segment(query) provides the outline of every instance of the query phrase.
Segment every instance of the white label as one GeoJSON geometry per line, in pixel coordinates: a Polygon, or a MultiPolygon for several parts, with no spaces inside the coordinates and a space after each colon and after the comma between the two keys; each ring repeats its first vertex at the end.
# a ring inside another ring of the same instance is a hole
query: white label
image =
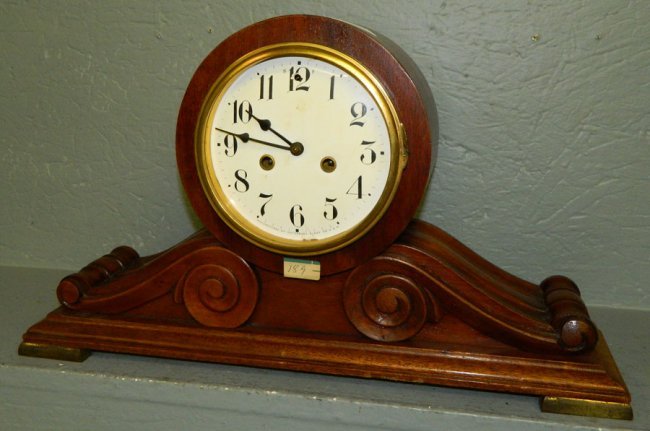
{"type": "Polygon", "coordinates": [[[320,280],[320,263],[317,261],[302,260],[289,258],[284,258],[284,276],[290,278],[294,278],[310,280],[320,280]]]}

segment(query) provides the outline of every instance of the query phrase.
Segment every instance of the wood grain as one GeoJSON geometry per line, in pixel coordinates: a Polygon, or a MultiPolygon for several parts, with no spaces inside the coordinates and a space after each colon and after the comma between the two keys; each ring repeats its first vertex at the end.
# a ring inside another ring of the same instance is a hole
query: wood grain
{"type": "MultiPolygon", "coordinates": [[[[188,275],[207,265],[226,267],[233,265],[232,256],[205,230],[159,255],[140,258],[129,268],[86,289],[75,304],[64,304],[26,332],[24,344],[117,352],[413,382],[537,395],[629,404],[630,396],[602,335],[597,334],[593,345],[567,346],[562,342],[562,328],[554,325],[554,305],[546,305],[542,287],[527,283],[492,266],[441,230],[417,220],[409,226],[400,240],[385,252],[356,269],[327,276],[318,282],[285,278],[274,272],[250,264],[254,279],[238,276],[239,284],[247,280],[260,288],[253,311],[236,326],[228,318],[220,325],[220,315],[237,306],[205,308],[215,317],[207,320],[189,308],[182,290],[187,289],[188,275]],[[496,279],[507,285],[506,294],[494,295],[495,286],[486,287],[496,279]],[[350,302],[358,304],[356,311],[349,311],[350,302]]],[[[564,277],[548,283],[568,284],[564,277]]],[[[571,301],[581,301],[578,296],[573,291],[571,301]]]]}

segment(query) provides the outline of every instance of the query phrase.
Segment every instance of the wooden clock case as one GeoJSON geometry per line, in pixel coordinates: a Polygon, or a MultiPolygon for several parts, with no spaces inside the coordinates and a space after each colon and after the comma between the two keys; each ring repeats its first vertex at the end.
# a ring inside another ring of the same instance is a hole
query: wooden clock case
{"type": "Polygon", "coordinates": [[[541,396],[544,411],[631,419],[630,395],[601,334],[593,323],[574,283],[566,277],[552,276],[537,285],[522,280],[493,265],[432,224],[412,219],[427,184],[438,131],[435,108],[428,86],[414,64],[391,42],[352,25],[322,17],[297,15],[270,19],[246,28],[227,39],[204,60],[191,81],[181,107],[177,130],[177,153],[180,175],[191,203],[206,228],[168,250],[143,258],[128,246],[119,247],[62,280],[56,290],[61,306],[26,331],[18,352],[25,355],[82,361],[93,350],[412,382],[541,396]],[[360,240],[340,250],[312,258],[321,262],[322,276],[319,282],[283,277],[282,256],[252,245],[229,229],[214,213],[198,181],[193,147],[196,122],[205,95],[219,71],[245,53],[262,45],[297,40],[318,43],[339,49],[366,65],[390,92],[406,131],[411,155],[395,198],[383,219],[360,240]]]}

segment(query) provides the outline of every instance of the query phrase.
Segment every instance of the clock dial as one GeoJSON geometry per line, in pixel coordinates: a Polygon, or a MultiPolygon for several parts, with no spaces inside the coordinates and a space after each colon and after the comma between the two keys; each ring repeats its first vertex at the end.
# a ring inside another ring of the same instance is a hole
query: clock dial
{"type": "Polygon", "coordinates": [[[197,136],[197,155],[203,168],[201,179],[213,206],[230,227],[250,241],[270,250],[293,255],[319,254],[345,246],[367,232],[384,212],[399,182],[399,174],[405,162],[405,154],[398,130],[399,121],[383,91],[368,71],[348,57],[319,46],[302,44],[285,44],[261,49],[246,56],[227,70],[214,86],[203,109],[204,113],[197,136]]]}

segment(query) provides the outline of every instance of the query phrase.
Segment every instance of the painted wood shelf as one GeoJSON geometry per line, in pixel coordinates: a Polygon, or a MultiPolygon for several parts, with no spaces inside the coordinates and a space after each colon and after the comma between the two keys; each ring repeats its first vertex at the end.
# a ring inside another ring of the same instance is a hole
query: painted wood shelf
{"type": "Polygon", "coordinates": [[[0,325],[2,332],[0,355],[0,430],[92,429],[97,430],[132,429],[157,431],[185,429],[345,430],[439,430],[462,429],[501,430],[650,430],[650,311],[614,309],[590,306],[589,310],[595,322],[603,332],[631,393],[635,417],[632,422],[541,413],[537,397],[493,393],[389,382],[173,360],[96,352],[82,364],[18,356],[17,349],[22,333],[56,306],[55,289],[59,280],[72,271],[26,268],[0,267],[0,325]]]}

